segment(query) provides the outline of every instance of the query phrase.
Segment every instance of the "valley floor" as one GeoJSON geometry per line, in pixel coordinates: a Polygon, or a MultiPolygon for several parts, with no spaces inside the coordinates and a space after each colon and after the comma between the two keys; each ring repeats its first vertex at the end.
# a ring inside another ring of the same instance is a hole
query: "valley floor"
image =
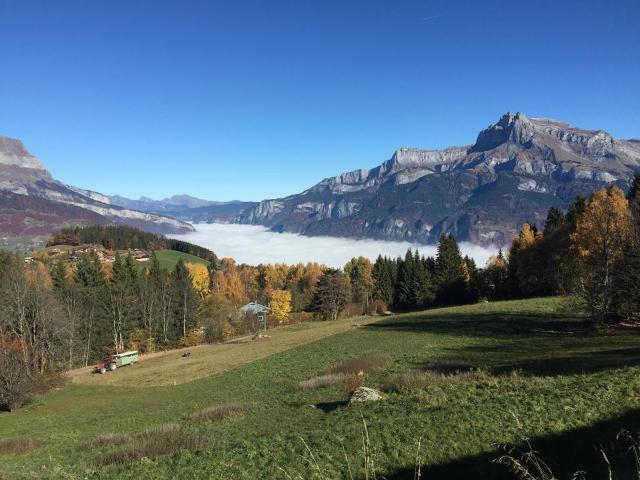
{"type": "Polygon", "coordinates": [[[631,460],[617,444],[616,435],[623,428],[636,433],[640,428],[640,337],[633,329],[598,333],[563,309],[562,300],[553,298],[483,304],[392,316],[366,324],[359,320],[284,328],[263,343],[199,347],[185,363],[169,354],[101,377],[88,377],[39,398],[15,413],[0,412],[0,438],[23,436],[38,439],[42,446],[23,453],[0,453],[0,478],[117,478],[138,479],[185,478],[228,479],[283,478],[302,479],[365,478],[373,467],[388,479],[414,479],[414,464],[422,463],[422,479],[517,478],[493,461],[504,452],[498,445],[524,446],[527,438],[555,470],[558,478],[569,478],[575,470],[586,470],[590,479],[606,478],[606,465],[593,446],[604,446],[620,478],[634,478],[631,460]],[[436,372],[428,382],[389,390],[380,402],[345,407],[346,391],[341,384],[305,391],[297,385],[351,358],[374,354],[386,354],[391,360],[383,369],[364,375],[364,385],[377,388],[392,383],[406,371],[436,372]],[[98,435],[129,433],[134,444],[142,440],[141,431],[174,422],[184,435],[196,435],[207,444],[151,459],[141,459],[127,466],[122,444],[90,442],[98,435]],[[191,415],[209,406],[240,402],[252,408],[220,420],[204,421],[191,415]],[[370,443],[363,453],[363,427],[366,423],[370,443]]]}

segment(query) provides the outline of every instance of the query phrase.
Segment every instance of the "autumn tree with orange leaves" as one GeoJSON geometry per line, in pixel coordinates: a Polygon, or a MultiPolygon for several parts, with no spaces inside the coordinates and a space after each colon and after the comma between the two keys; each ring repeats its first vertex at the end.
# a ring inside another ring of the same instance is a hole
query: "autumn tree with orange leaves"
{"type": "Polygon", "coordinates": [[[613,291],[613,274],[615,265],[622,257],[632,238],[632,220],[628,202],[623,192],[618,188],[614,186],[607,189],[602,189],[595,192],[587,203],[585,210],[579,215],[576,225],[576,231],[570,236],[579,259],[585,267],[580,289],[590,314],[595,320],[607,322],[611,320],[614,314],[612,307],[613,291]]]}

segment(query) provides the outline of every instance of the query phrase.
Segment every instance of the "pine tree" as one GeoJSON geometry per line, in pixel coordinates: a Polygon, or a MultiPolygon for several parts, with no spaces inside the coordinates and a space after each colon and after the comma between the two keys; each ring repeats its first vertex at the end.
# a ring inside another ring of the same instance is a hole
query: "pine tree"
{"type": "Polygon", "coordinates": [[[395,296],[395,286],[397,279],[397,262],[386,257],[379,255],[373,267],[373,276],[375,285],[374,290],[374,298],[383,301],[388,308],[392,307],[395,296]]]}
{"type": "Polygon", "coordinates": [[[96,354],[100,354],[105,331],[109,330],[108,323],[102,321],[107,319],[102,315],[105,296],[106,282],[99,259],[95,253],[82,256],[77,265],[74,280],[79,289],[83,310],[80,327],[83,344],[82,352],[83,358],[83,365],[88,365],[89,361],[93,359],[96,354]]]}
{"type": "Polygon", "coordinates": [[[344,274],[339,269],[327,269],[320,278],[317,285],[314,296],[313,305],[314,310],[320,313],[323,319],[336,320],[342,309],[345,307],[350,295],[349,290],[349,284],[344,274]]]}
{"type": "Polygon", "coordinates": [[[624,252],[622,257],[616,264],[613,270],[612,309],[618,319],[635,322],[640,321],[640,250],[635,246],[629,246],[624,252]]]}
{"type": "Polygon", "coordinates": [[[566,220],[564,213],[559,208],[555,207],[551,207],[548,212],[547,217],[544,228],[543,235],[546,237],[558,231],[564,227],[566,220]]]}
{"type": "Polygon", "coordinates": [[[439,240],[435,262],[435,267],[437,290],[437,300],[440,305],[452,305],[464,303],[466,296],[466,289],[465,274],[463,266],[463,260],[457,243],[452,234],[447,235],[442,235],[439,240]]]}
{"type": "Polygon", "coordinates": [[[413,281],[415,274],[414,258],[410,248],[406,253],[404,259],[398,258],[398,278],[396,288],[396,295],[395,304],[399,309],[407,310],[415,308],[413,288],[414,288],[413,281]]]}
{"type": "Polygon", "coordinates": [[[187,331],[194,327],[197,321],[198,295],[193,286],[192,279],[184,262],[181,259],[176,265],[172,273],[172,285],[174,304],[174,310],[177,329],[183,337],[187,334],[187,331]]]}
{"type": "Polygon", "coordinates": [[[633,226],[633,240],[636,245],[640,247],[640,173],[636,173],[632,181],[631,186],[628,192],[627,197],[632,218],[633,226]]]}

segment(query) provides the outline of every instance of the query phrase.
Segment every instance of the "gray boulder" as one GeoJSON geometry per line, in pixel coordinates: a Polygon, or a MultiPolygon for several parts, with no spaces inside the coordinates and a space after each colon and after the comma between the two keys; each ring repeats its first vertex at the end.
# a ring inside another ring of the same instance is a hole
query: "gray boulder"
{"type": "Polygon", "coordinates": [[[358,387],[352,394],[350,398],[349,403],[363,402],[376,401],[381,400],[383,397],[381,392],[375,389],[367,387],[358,387]]]}

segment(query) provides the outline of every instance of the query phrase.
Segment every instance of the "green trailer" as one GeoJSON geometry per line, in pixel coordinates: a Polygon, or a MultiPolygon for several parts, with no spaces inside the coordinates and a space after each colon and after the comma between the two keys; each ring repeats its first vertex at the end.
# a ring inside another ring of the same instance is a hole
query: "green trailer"
{"type": "Polygon", "coordinates": [[[123,366],[130,365],[135,363],[139,361],[139,356],[137,351],[129,351],[114,355],[115,363],[117,369],[123,366]]]}

